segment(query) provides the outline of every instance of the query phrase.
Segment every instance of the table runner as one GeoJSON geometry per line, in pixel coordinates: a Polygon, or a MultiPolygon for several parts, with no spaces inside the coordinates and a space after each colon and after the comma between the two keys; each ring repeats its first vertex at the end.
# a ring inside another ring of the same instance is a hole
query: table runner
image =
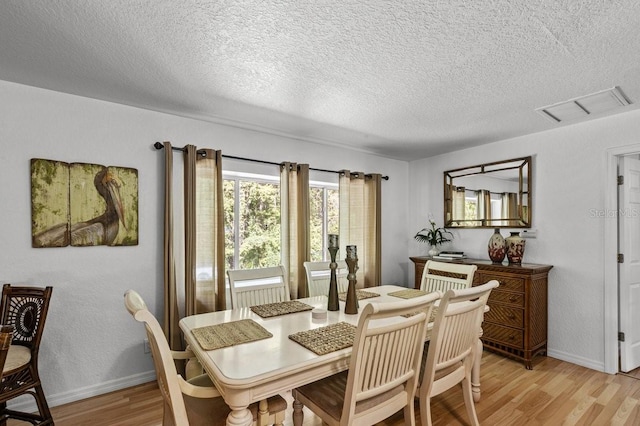
{"type": "Polygon", "coordinates": [[[305,311],[314,309],[313,307],[304,303],[297,301],[284,301],[286,302],[281,302],[252,306],[250,309],[255,313],[263,318],[267,318],[292,313],[305,311]]]}
{"type": "MultiPolygon", "coordinates": [[[[380,294],[372,292],[361,290],[356,290],[356,296],[358,300],[360,300],[370,298],[378,297],[381,295],[380,294]]],[[[344,301],[346,301],[347,294],[348,293],[344,292],[343,293],[339,293],[339,300],[344,301]]]]}
{"type": "Polygon", "coordinates": [[[408,299],[426,295],[427,294],[428,294],[426,291],[417,289],[409,289],[405,290],[402,290],[388,293],[389,296],[400,297],[398,298],[408,299]]]}
{"type": "Polygon", "coordinates": [[[192,330],[193,335],[204,350],[213,350],[272,337],[273,335],[253,320],[249,319],[235,321],[197,328],[192,330]]]}
{"type": "Polygon", "coordinates": [[[356,326],[343,322],[338,323],[315,329],[296,333],[288,336],[290,339],[319,355],[322,355],[352,346],[355,338],[356,326]]]}

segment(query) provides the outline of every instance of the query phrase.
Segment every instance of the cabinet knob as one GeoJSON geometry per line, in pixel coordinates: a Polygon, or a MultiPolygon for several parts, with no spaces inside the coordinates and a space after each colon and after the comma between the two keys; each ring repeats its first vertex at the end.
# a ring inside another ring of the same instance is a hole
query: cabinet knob
{"type": "Polygon", "coordinates": [[[517,296],[513,295],[509,297],[509,301],[512,302],[516,302],[518,300],[517,296]]]}
{"type": "Polygon", "coordinates": [[[508,315],[508,318],[512,320],[514,320],[516,318],[515,315],[516,314],[512,314],[508,315]]]}
{"type": "Polygon", "coordinates": [[[514,335],[510,335],[508,338],[508,339],[513,341],[514,339],[515,341],[515,337],[514,335]]]}

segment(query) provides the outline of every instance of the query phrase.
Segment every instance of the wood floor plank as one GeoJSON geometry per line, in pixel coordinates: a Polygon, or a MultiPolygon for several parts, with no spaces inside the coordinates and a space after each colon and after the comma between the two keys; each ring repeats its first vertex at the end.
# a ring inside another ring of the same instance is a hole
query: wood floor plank
{"type": "MultiPolygon", "coordinates": [[[[610,375],[547,357],[537,357],[532,370],[526,370],[522,364],[496,354],[484,351],[481,371],[482,399],[475,405],[480,424],[493,426],[600,425],[640,426],[640,379],[627,375],[610,375]]],[[[156,383],[148,383],[64,405],[51,408],[57,426],[160,426],[162,417],[162,400],[156,383]]],[[[432,400],[433,426],[469,426],[461,390],[455,387],[432,400]]],[[[404,424],[402,410],[378,426],[399,426],[404,424]]],[[[322,426],[321,420],[305,408],[304,426],[322,426]]],[[[290,400],[284,426],[292,426],[292,411],[290,392],[282,396],[290,400]]],[[[8,426],[20,426],[26,423],[9,420],[8,426]]],[[[416,400],[415,411],[419,422],[419,406],[416,400]]]]}

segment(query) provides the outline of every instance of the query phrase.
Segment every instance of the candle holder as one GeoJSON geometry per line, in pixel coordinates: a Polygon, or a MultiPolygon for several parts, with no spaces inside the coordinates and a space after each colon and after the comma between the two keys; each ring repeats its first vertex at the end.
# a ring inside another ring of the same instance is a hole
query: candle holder
{"type": "Polygon", "coordinates": [[[336,234],[329,234],[329,244],[328,249],[331,261],[329,266],[330,268],[330,276],[328,300],[327,311],[339,311],[339,303],[337,283],[336,270],[337,269],[336,256],[339,249],[339,236],[336,234]]]}
{"type": "Polygon", "coordinates": [[[345,259],[348,267],[348,273],[347,278],[349,282],[345,305],[345,314],[357,314],[358,312],[359,305],[356,293],[356,273],[358,269],[357,247],[354,244],[346,247],[347,255],[345,259]]]}

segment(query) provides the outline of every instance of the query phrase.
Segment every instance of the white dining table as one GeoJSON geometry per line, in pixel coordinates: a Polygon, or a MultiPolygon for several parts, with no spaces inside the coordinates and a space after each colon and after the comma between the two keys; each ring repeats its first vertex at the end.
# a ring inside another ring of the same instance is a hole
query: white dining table
{"type": "MultiPolygon", "coordinates": [[[[250,404],[332,375],[348,368],[351,347],[322,355],[318,355],[290,339],[289,335],[341,322],[357,325],[359,314],[344,314],[345,303],[341,301],[339,311],[329,311],[326,319],[320,320],[312,318],[311,310],[266,318],[259,317],[249,307],[194,315],[183,318],[180,322],[186,341],[232,411],[227,418],[227,426],[251,426],[253,417],[248,409],[250,404]],[[235,321],[250,318],[271,333],[273,337],[213,350],[203,350],[191,330],[203,327],[235,321]]],[[[384,285],[363,290],[381,294],[377,297],[359,300],[359,313],[368,301],[381,303],[404,300],[387,293],[408,289],[400,286],[384,285]]],[[[479,349],[472,376],[472,385],[475,401],[480,399],[479,372],[482,344],[478,338],[479,349]]],[[[327,296],[318,296],[298,300],[315,308],[327,308],[327,296]]]]}

